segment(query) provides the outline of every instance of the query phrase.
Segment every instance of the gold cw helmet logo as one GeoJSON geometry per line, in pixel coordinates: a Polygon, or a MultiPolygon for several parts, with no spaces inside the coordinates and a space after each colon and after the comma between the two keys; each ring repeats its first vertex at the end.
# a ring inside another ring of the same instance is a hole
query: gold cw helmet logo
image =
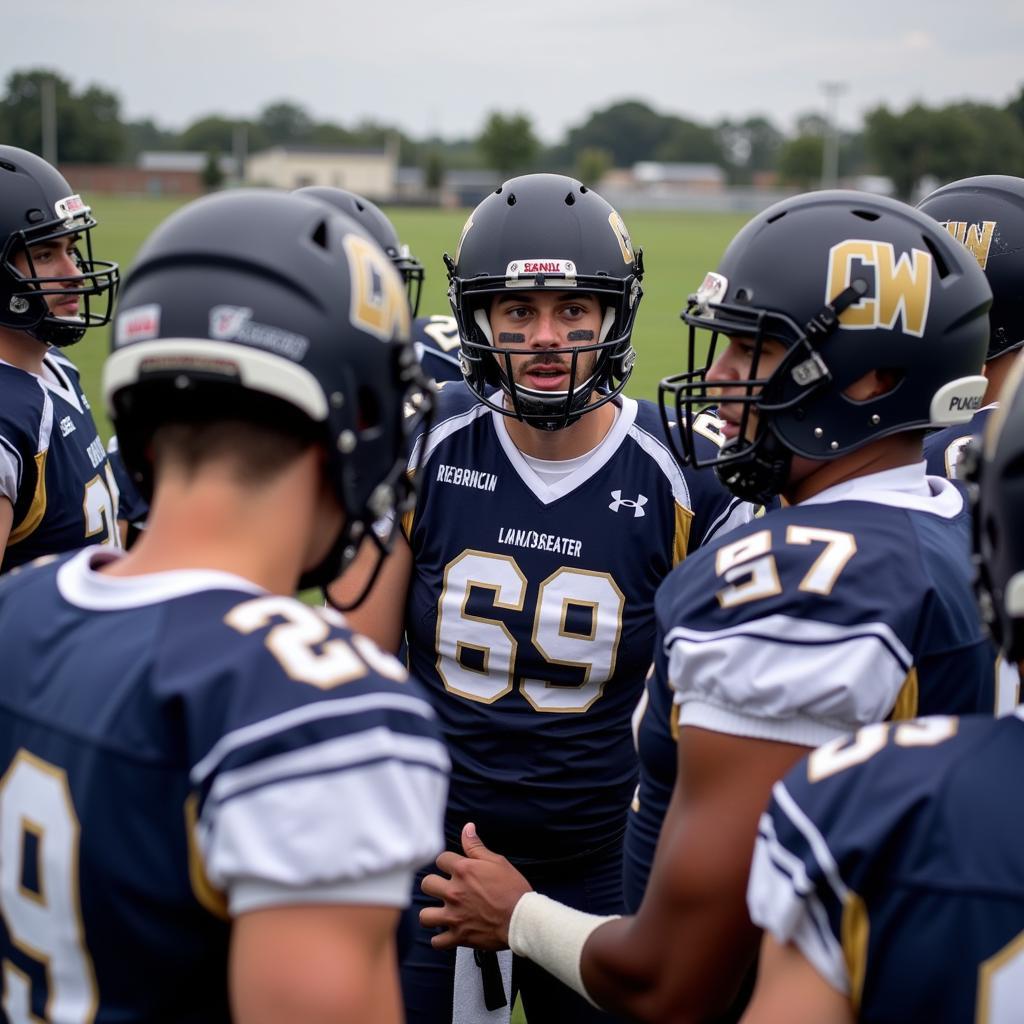
{"type": "Polygon", "coordinates": [[[342,239],[348,260],[351,283],[350,298],[350,319],[353,325],[385,341],[397,337],[408,341],[411,330],[411,313],[406,292],[400,276],[391,263],[373,242],[354,234],[348,234],[342,239]]]}
{"type": "Polygon", "coordinates": [[[934,262],[930,252],[916,249],[897,255],[891,243],[864,239],[848,239],[830,248],[825,302],[831,302],[854,281],[854,265],[858,264],[861,270],[874,278],[874,285],[866,296],[840,313],[839,322],[844,329],[895,329],[898,320],[904,333],[919,337],[925,333],[930,303],[931,284],[934,262]]]}
{"type": "Polygon", "coordinates": [[[979,223],[974,223],[962,221],[946,221],[940,223],[943,228],[958,241],[966,247],[976,259],[981,269],[985,271],[990,252],[991,245],[997,224],[997,221],[983,221],[979,223]]]}
{"type": "Polygon", "coordinates": [[[608,218],[609,222],[620,248],[624,263],[629,264],[635,261],[634,250],[625,224],[621,217],[616,211],[612,210],[608,218]]]}

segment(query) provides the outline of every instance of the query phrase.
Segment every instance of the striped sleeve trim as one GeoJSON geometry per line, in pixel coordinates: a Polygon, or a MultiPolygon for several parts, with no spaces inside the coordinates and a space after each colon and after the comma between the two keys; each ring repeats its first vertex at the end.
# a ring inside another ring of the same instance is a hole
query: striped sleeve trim
{"type": "Polygon", "coordinates": [[[628,434],[642,451],[654,461],[669,482],[675,502],[684,508],[693,511],[693,499],[686,479],[677,461],[664,443],[635,422],[630,428],[628,434]]]}
{"type": "Polygon", "coordinates": [[[829,645],[872,637],[885,647],[900,665],[904,676],[913,665],[913,657],[889,625],[882,623],[862,623],[843,625],[776,614],[716,630],[698,630],[680,626],[669,631],[665,639],[666,654],[678,642],[699,644],[736,638],[751,638],[783,645],[829,645]]]}
{"type": "Polygon", "coordinates": [[[427,702],[411,695],[395,693],[373,693],[321,701],[304,705],[226,733],[190,771],[190,780],[194,786],[201,786],[213,773],[219,764],[232,753],[250,744],[257,743],[270,737],[318,720],[357,715],[376,710],[406,712],[431,720],[435,717],[433,710],[427,702]]]}
{"type": "Polygon", "coordinates": [[[204,810],[204,817],[208,808],[268,784],[275,784],[286,779],[308,777],[390,760],[419,765],[444,773],[448,767],[448,757],[442,744],[435,739],[402,734],[381,725],[349,735],[324,741],[218,773],[211,788],[204,810]]]}
{"type": "Polygon", "coordinates": [[[749,913],[754,924],[771,933],[779,943],[794,943],[821,976],[840,993],[850,995],[850,985],[842,945],[833,931],[823,894],[829,902],[838,897],[842,906],[848,892],[823,837],[796,806],[782,782],[772,789],[775,800],[769,811],[761,817],[748,884],[747,899],[749,913]],[[819,885],[808,874],[807,863],[799,854],[787,848],[778,838],[773,813],[787,817],[808,846],[803,855],[810,858],[815,872],[822,881],[819,885]],[[793,821],[789,816],[794,810],[800,821],[793,821]],[[825,863],[818,860],[820,854],[825,863]]]}
{"type": "MultiPolygon", "coordinates": [[[[388,905],[403,906],[408,898],[412,872],[443,849],[443,821],[448,775],[439,765],[440,757],[432,764],[382,756],[376,760],[350,760],[338,765],[327,756],[316,771],[278,775],[255,787],[238,789],[222,803],[207,799],[197,831],[197,840],[211,884],[227,893],[230,908],[238,908],[236,887],[278,888],[289,895],[279,902],[303,902],[310,893],[343,887],[349,897],[364,883],[370,889],[389,892],[388,905]],[[394,885],[395,872],[407,873],[404,889],[394,885]]],[[[439,741],[433,741],[438,751],[444,751],[439,741]]]]}
{"type": "Polygon", "coordinates": [[[23,459],[16,447],[5,437],[0,434],[0,494],[14,504],[20,491],[23,474],[23,459]]]}
{"type": "Polygon", "coordinates": [[[881,720],[893,709],[912,665],[910,653],[888,626],[879,622],[844,626],[777,615],[709,632],[676,626],[665,638],[665,652],[669,658],[668,677],[681,708],[680,723],[815,746],[869,722],[881,720]]]}
{"type": "Polygon", "coordinates": [[[424,436],[422,432],[416,439],[409,461],[409,465],[423,467],[442,443],[462,429],[468,426],[477,419],[490,414],[490,410],[481,403],[476,403],[472,409],[453,416],[431,427],[430,431],[426,438],[426,446],[424,450],[424,436]]]}

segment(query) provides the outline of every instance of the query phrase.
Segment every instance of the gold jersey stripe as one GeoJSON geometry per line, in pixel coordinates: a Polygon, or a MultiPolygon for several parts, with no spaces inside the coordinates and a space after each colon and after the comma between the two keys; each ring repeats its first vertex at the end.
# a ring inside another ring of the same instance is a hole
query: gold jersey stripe
{"type": "Polygon", "coordinates": [[[18,543],[32,534],[39,525],[45,515],[47,504],[45,473],[47,452],[47,448],[35,455],[36,471],[37,475],[35,490],[30,507],[18,526],[11,531],[8,540],[9,544],[18,543]]]}

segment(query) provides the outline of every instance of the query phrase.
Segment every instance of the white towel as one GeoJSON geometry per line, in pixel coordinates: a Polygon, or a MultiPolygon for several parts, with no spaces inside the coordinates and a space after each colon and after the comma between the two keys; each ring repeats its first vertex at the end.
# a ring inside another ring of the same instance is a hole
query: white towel
{"type": "Polygon", "coordinates": [[[491,1011],[486,1010],[481,969],[475,961],[473,949],[459,946],[457,950],[453,995],[453,1009],[452,1024],[510,1024],[512,993],[511,983],[512,965],[512,951],[506,950],[496,953],[507,1005],[491,1011]]]}

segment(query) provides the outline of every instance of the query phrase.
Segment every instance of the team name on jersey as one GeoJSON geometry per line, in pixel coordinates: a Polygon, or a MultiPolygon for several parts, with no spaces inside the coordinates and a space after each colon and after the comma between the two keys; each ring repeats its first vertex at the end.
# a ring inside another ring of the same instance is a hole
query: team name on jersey
{"type": "Polygon", "coordinates": [[[576,539],[525,529],[515,529],[500,527],[498,537],[498,543],[506,545],[542,550],[571,556],[577,558],[581,557],[582,542],[576,539]]]}
{"type": "Polygon", "coordinates": [[[498,477],[494,474],[441,463],[438,467],[436,481],[492,492],[496,489],[498,477]]]}
{"type": "Polygon", "coordinates": [[[99,437],[97,435],[86,449],[87,454],[92,464],[93,468],[99,467],[104,461],[106,457],[106,451],[99,437]]]}

